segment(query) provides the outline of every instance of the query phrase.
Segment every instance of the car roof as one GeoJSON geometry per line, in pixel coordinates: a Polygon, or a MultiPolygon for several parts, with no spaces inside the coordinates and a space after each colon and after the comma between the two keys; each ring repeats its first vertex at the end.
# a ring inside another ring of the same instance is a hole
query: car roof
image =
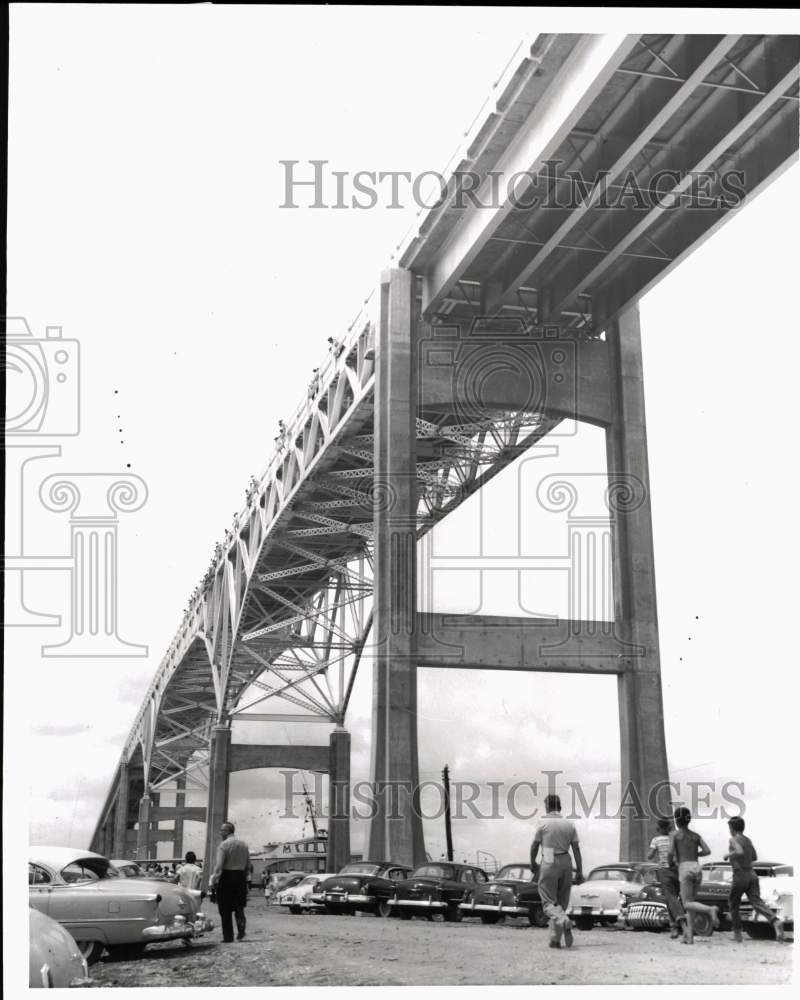
{"type": "Polygon", "coordinates": [[[107,860],[104,856],[82,848],[63,847],[43,845],[30,845],[28,851],[29,862],[40,863],[56,868],[62,868],[78,860],[88,858],[107,860]]]}
{"type": "MultiPolygon", "coordinates": [[[[792,867],[789,863],[785,862],[765,861],[758,859],[752,862],[752,867],[792,867]]],[[[720,867],[729,868],[731,867],[731,863],[727,861],[715,861],[713,862],[707,862],[702,865],[703,868],[720,867]]]]}
{"type": "Polygon", "coordinates": [[[459,870],[468,869],[484,871],[476,865],[468,863],[459,863],[441,860],[439,861],[428,861],[420,863],[415,870],[415,871],[423,867],[437,865],[446,865],[459,870]]]}
{"type": "Polygon", "coordinates": [[[387,867],[400,868],[408,870],[412,870],[410,866],[397,862],[380,860],[365,859],[361,861],[353,861],[347,862],[347,865],[354,864],[367,864],[376,865],[382,867],[387,867]]]}
{"type": "Polygon", "coordinates": [[[622,869],[636,871],[640,871],[658,868],[658,864],[649,862],[637,862],[621,861],[619,862],[611,862],[600,865],[592,869],[590,873],[597,871],[601,871],[605,869],[622,869]]]}

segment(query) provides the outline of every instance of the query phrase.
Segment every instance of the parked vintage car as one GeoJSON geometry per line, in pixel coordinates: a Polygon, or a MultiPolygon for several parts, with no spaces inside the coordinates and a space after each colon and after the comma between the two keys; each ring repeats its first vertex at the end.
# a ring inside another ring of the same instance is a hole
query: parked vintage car
{"type": "Polygon", "coordinates": [[[402,919],[409,919],[415,915],[432,916],[439,912],[447,922],[461,921],[464,915],[460,907],[466,893],[489,881],[487,873],[476,866],[446,862],[429,863],[420,866],[403,881],[396,883],[394,896],[387,901],[393,913],[398,913],[402,919]]]}
{"type": "Polygon", "coordinates": [[[91,985],[86,962],[73,937],[61,925],[45,914],[31,907],[29,911],[29,987],[34,988],[73,988],[91,985]]]}
{"type": "Polygon", "coordinates": [[[322,881],[330,877],[334,873],[307,873],[304,878],[292,887],[283,889],[276,894],[276,904],[289,907],[289,912],[296,915],[314,910],[321,911],[325,909],[324,904],[315,898],[322,881]]]}
{"type": "Polygon", "coordinates": [[[494,924],[509,917],[527,917],[532,926],[547,926],[547,919],[543,912],[537,885],[538,869],[532,870],[529,863],[516,863],[503,866],[488,882],[466,891],[465,898],[459,907],[464,917],[479,916],[483,924],[494,924]]]}
{"type": "Polygon", "coordinates": [[[213,928],[213,923],[204,916],[192,895],[179,886],[142,879],[122,879],[105,856],[74,848],[37,846],[29,848],[29,889],[31,906],[56,920],[71,933],[88,965],[98,960],[106,947],[111,955],[130,957],[139,955],[150,942],[192,939],[213,928]]]}
{"type": "Polygon", "coordinates": [[[579,885],[572,885],[567,913],[579,929],[590,930],[596,924],[607,925],[616,923],[620,919],[622,906],[627,899],[636,898],[646,886],[656,882],[658,865],[646,862],[620,862],[593,868],[584,882],[579,885]]]}
{"type": "MultiPolygon", "coordinates": [[[[762,899],[783,921],[786,930],[793,931],[793,900],[794,878],[793,867],[787,864],[767,861],[755,861],[752,868],[759,879],[762,899]]],[[[727,862],[713,862],[702,865],[703,879],[697,895],[698,901],[719,907],[720,928],[728,930],[731,926],[728,897],[733,875],[732,866],[727,862]]],[[[770,923],[761,914],[755,914],[747,899],[743,897],[740,908],[743,928],[752,938],[769,938],[774,936],[774,931],[770,923]]]]}
{"type": "Polygon", "coordinates": [[[378,861],[349,862],[336,874],[327,878],[319,887],[313,897],[314,901],[323,904],[327,912],[335,914],[350,914],[360,911],[370,912],[380,917],[387,917],[391,915],[389,900],[393,897],[397,883],[405,881],[412,870],[410,867],[392,862],[378,861]]]}
{"type": "Polygon", "coordinates": [[[296,885],[305,878],[308,873],[303,871],[293,871],[270,875],[264,890],[265,901],[270,905],[277,905],[277,897],[283,891],[296,885]]]}

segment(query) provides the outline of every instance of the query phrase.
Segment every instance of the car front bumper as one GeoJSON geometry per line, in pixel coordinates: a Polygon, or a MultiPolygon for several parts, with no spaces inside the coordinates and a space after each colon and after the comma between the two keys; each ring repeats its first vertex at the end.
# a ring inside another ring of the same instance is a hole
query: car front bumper
{"type": "Polygon", "coordinates": [[[597,919],[604,918],[619,917],[621,912],[620,906],[610,907],[604,907],[600,905],[570,905],[567,910],[567,916],[581,918],[579,917],[597,919]]]}
{"type": "Polygon", "coordinates": [[[459,905],[459,909],[465,914],[486,912],[501,915],[522,916],[527,915],[529,911],[527,907],[522,906],[485,903],[476,903],[471,901],[469,902],[463,902],[459,905]]]}
{"type": "Polygon", "coordinates": [[[361,893],[331,893],[325,892],[323,902],[332,905],[374,905],[376,897],[361,893]]]}
{"type": "Polygon", "coordinates": [[[210,919],[200,918],[192,922],[173,923],[169,925],[156,925],[143,929],[142,936],[146,941],[164,941],[199,937],[214,928],[214,923],[210,919]]]}

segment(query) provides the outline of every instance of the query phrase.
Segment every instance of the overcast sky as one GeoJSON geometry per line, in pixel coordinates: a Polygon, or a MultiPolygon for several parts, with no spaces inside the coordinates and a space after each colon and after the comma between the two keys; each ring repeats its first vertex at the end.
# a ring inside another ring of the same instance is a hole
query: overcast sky
{"type": "MultiPolygon", "coordinates": [[[[65,638],[65,629],[20,628],[7,633],[6,768],[33,842],[87,845],[134,714],[217,542],[242,503],[249,476],[264,468],[279,419],[294,411],[331,335],[341,337],[413,219],[413,211],[284,210],[281,159],[326,159],[339,170],[441,170],[523,36],[535,30],[569,30],[563,14],[528,18],[519,11],[268,9],[248,7],[20,7],[12,9],[8,313],[26,317],[37,338],[52,324],[81,343],[81,434],[61,441],[63,455],[35,462],[24,501],[26,554],[65,555],[70,547],[67,517],[41,508],[38,484],[48,473],[131,471],[146,481],[149,497],[140,511],[120,516],[119,635],[150,650],[146,658],[104,660],[41,658],[40,646],[65,638]]],[[[797,601],[796,460],[796,247],[790,239],[800,203],[800,174],[796,165],[641,301],[666,731],[673,780],[744,784],[747,823],[762,856],[793,861],[793,763],[797,601]]],[[[565,780],[618,783],[619,745],[615,680],[602,678],[423,670],[419,673],[421,777],[434,779],[446,762],[457,781],[542,781],[542,770],[562,770],[565,780]]],[[[603,471],[603,435],[588,426],[559,441],[558,455],[527,456],[484,489],[482,516],[474,499],[435,532],[442,551],[467,550],[482,518],[495,555],[505,554],[519,511],[508,517],[518,489],[533,491],[540,474],[603,471]]],[[[274,772],[246,772],[231,781],[231,814],[253,846],[302,833],[300,820],[278,820],[282,779],[274,772]]],[[[508,817],[455,822],[456,851],[473,859],[480,849],[506,862],[525,858],[534,824],[508,817]]],[[[353,779],[368,777],[371,669],[365,661],[356,682],[346,725],[353,734],[353,779]]],[[[68,610],[66,574],[47,572],[26,584],[29,607],[63,616],[68,610]]],[[[587,866],[615,858],[619,825],[598,820],[579,823],[587,866]]],[[[483,611],[516,613],[517,575],[495,572],[484,574],[483,611]]],[[[567,527],[557,519],[526,545],[524,555],[564,555],[567,527]]],[[[325,740],[327,729],[250,729],[234,738],[267,742],[325,740]]],[[[438,609],[473,610],[474,573],[458,591],[433,584],[438,609]]],[[[558,581],[530,599],[541,612],[566,613],[566,590],[558,581]]],[[[726,844],[724,822],[709,819],[696,824],[718,855],[726,844]]],[[[436,858],[445,847],[441,820],[425,827],[427,850],[436,858]]],[[[595,14],[571,30],[604,30],[595,14]]],[[[188,847],[201,845],[200,828],[190,829],[188,847]]],[[[364,830],[354,825],[354,850],[360,850],[364,830]]]]}

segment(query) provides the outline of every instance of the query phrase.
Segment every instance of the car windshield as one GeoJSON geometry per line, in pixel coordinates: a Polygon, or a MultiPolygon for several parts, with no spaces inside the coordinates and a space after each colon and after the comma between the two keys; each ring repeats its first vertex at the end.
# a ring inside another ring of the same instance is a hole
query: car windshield
{"type": "Polygon", "coordinates": [[[90,882],[108,878],[116,878],[120,876],[106,858],[81,858],[64,867],[60,873],[63,880],[68,883],[90,882]]]}
{"type": "Polygon", "coordinates": [[[376,875],[380,870],[380,866],[376,864],[362,863],[347,864],[339,873],[342,875],[352,875],[356,874],[371,875],[376,875]]]}
{"type": "Polygon", "coordinates": [[[421,866],[414,872],[414,876],[422,877],[453,878],[453,867],[446,865],[430,864],[421,866]]]}
{"type": "Polygon", "coordinates": [[[304,886],[319,883],[320,879],[318,875],[310,875],[312,876],[307,876],[298,884],[298,888],[304,886]]]}
{"type": "Polygon", "coordinates": [[[642,877],[638,873],[629,869],[617,868],[606,868],[592,871],[588,877],[588,881],[617,881],[642,882],[642,877]]]}
{"type": "Polygon", "coordinates": [[[515,879],[523,881],[533,881],[533,873],[529,865],[509,865],[502,868],[495,877],[497,879],[515,879]]]}

